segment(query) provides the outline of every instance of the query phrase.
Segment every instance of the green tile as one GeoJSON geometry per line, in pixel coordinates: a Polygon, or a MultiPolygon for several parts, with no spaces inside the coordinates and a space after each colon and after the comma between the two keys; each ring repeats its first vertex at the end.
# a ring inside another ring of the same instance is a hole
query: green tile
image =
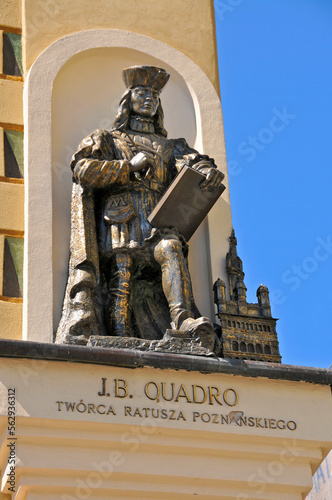
{"type": "Polygon", "coordinates": [[[4,130],[5,134],[7,138],[11,148],[14,154],[20,171],[23,178],[24,168],[24,160],[23,137],[23,132],[11,130],[4,130]]]}
{"type": "Polygon", "coordinates": [[[24,242],[24,238],[5,237],[6,241],[8,242],[13,261],[18,280],[21,290],[23,290],[23,264],[24,242]]]}
{"type": "Polygon", "coordinates": [[[22,75],[23,75],[22,54],[22,47],[21,36],[20,34],[10,33],[7,32],[6,34],[13,48],[14,53],[22,75]]]}

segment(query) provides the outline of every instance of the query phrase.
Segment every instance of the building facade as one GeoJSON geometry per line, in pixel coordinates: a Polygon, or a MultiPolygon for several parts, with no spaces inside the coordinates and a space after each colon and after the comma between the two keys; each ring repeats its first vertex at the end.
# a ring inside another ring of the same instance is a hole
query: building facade
{"type": "Polygon", "coordinates": [[[235,234],[229,239],[232,229],[223,126],[219,90],[213,1],[209,0],[93,0],[1,1],[0,17],[2,68],[0,79],[0,434],[1,500],[153,499],[158,500],[198,498],[225,500],[302,500],[312,486],[311,476],[331,448],[331,375],[326,370],[281,366],[274,318],[271,314],[267,288],[259,287],[258,304],[247,303],[242,263],[237,255],[235,234]],[[225,175],[225,192],[191,241],[190,260],[194,292],[202,314],[214,318],[213,285],[222,334],[224,358],[59,345],[52,343],[61,313],[69,253],[71,180],[70,157],[83,137],[96,128],[110,128],[124,87],[120,77],[122,68],[137,64],[151,64],[165,68],[172,76],[163,94],[166,125],[171,137],[183,137],[201,152],[212,155],[225,175]]]}
{"type": "Polygon", "coordinates": [[[0,316],[1,332],[1,338],[22,339],[23,265],[24,219],[24,194],[23,123],[23,71],[22,48],[22,6],[20,0],[11,2],[3,2],[1,6],[0,19],[1,60],[0,87],[0,316]]]}

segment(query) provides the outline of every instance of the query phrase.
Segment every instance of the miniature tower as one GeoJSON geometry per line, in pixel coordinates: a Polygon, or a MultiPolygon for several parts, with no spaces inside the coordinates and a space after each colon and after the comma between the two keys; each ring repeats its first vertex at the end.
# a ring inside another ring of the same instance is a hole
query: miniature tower
{"type": "Polygon", "coordinates": [[[262,284],[257,290],[258,303],[248,303],[246,297],[247,289],[243,281],[244,275],[242,261],[237,254],[237,242],[233,228],[230,238],[230,248],[226,258],[226,269],[228,277],[230,296],[230,300],[226,300],[226,287],[224,282],[218,278],[214,285],[214,296],[217,307],[217,315],[221,323],[223,356],[227,358],[246,359],[280,363],[281,359],[276,330],[276,320],[271,315],[271,311],[268,288],[262,284]]]}

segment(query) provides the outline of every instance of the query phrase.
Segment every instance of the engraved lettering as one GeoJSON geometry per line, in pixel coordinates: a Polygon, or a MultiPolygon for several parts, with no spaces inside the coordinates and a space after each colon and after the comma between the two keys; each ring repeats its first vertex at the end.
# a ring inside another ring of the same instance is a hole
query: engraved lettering
{"type": "Polygon", "coordinates": [[[241,425],[247,426],[247,417],[240,416],[240,418],[238,422],[236,422],[238,425],[243,426],[241,425]]]}
{"type": "Polygon", "coordinates": [[[88,413],[96,413],[95,409],[95,405],[93,404],[88,404],[88,413]]]}
{"type": "Polygon", "coordinates": [[[219,405],[223,405],[223,403],[218,400],[218,396],[220,395],[220,391],[219,388],[211,386],[208,386],[209,398],[209,404],[212,405],[213,405],[213,399],[215,399],[215,400],[219,405]],[[216,394],[213,394],[214,389],[216,392],[216,394]]]}
{"type": "Polygon", "coordinates": [[[255,425],[255,421],[254,417],[249,417],[248,420],[248,426],[250,427],[254,427],[255,425]]]}
{"type": "Polygon", "coordinates": [[[145,413],[145,417],[148,418],[149,416],[149,414],[150,408],[144,408],[142,409],[145,413]]]}
{"type": "Polygon", "coordinates": [[[285,420],[278,420],[277,422],[277,426],[278,428],[283,430],[283,428],[284,430],[286,425],[284,421],[285,420]]]}
{"type": "Polygon", "coordinates": [[[109,397],[110,395],[110,394],[106,392],[106,384],[107,378],[102,378],[102,390],[98,392],[98,395],[101,396],[105,396],[109,397]]]}
{"type": "Polygon", "coordinates": [[[278,428],[276,426],[276,420],[274,419],[269,419],[269,428],[274,429],[278,428]]]}
{"type": "Polygon", "coordinates": [[[191,403],[191,401],[183,384],[181,384],[181,385],[176,398],[175,401],[176,402],[178,402],[179,398],[182,397],[186,398],[186,399],[188,403],[191,403]]]}
{"type": "MultiPolygon", "coordinates": [[[[81,413],[85,413],[87,409],[85,404],[82,399],[81,399],[79,403],[76,406],[76,410],[81,413]]],[[[75,406],[75,403],[68,403],[68,405],[72,411],[74,410],[75,406]],[[74,406],[73,408],[72,408],[69,406],[73,404],[74,406]]],[[[67,407],[67,411],[68,411],[68,407],[67,407]]],[[[67,403],[66,402],[66,407],[67,405],[67,403]]]]}
{"type": "Polygon", "coordinates": [[[133,416],[131,414],[132,408],[129,406],[125,406],[125,416],[131,416],[129,417],[133,416]]]}
{"type": "Polygon", "coordinates": [[[202,404],[207,401],[207,395],[206,391],[202,386],[198,385],[194,385],[192,386],[193,392],[193,403],[202,404]],[[201,394],[202,399],[200,400],[197,399],[197,390],[198,389],[203,392],[201,394]]]}
{"type": "MultiPolygon", "coordinates": [[[[66,402],[65,402],[67,413],[69,410],[74,411],[75,409],[76,403],[66,402]]],[[[77,411],[79,411],[78,408],[77,411]]]]}
{"type": "Polygon", "coordinates": [[[108,410],[106,414],[107,415],[109,415],[111,412],[113,415],[117,415],[116,414],[114,410],[112,405],[111,405],[108,410]]]}
{"type": "Polygon", "coordinates": [[[225,424],[223,423],[229,424],[229,419],[228,415],[225,416],[221,414],[221,424],[225,424]]]}
{"type": "Polygon", "coordinates": [[[105,405],[101,404],[97,406],[97,412],[100,414],[105,414],[105,409],[106,411],[105,405]],[[100,410],[100,408],[103,408],[104,410],[102,413],[100,410]]]}
{"type": "Polygon", "coordinates": [[[174,385],[176,384],[172,383],[170,384],[172,389],[171,391],[171,395],[172,394],[170,398],[167,398],[165,392],[166,394],[165,385],[167,385],[163,382],[161,382],[162,394],[163,399],[168,402],[173,400],[174,398],[174,385]]]}
{"type": "Polygon", "coordinates": [[[237,393],[234,389],[228,388],[230,389],[225,390],[223,394],[223,399],[225,403],[229,406],[236,406],[239,400],[239,398],[237,393]]]}
{"type": "Polygon", "coordinates": [[[160,402],[160,390],[158,386],[155,382],[149,382],[145,385],[144,390],[144,392],[147,397],[151,400],[155,400],[158,402],[160,402]],[[155,394],[153,395],[150,394],[150,386],[151,386],[154,388],[151,390],[155,391],[155,394]]]}
{"type": "Polygon", "coordinates": [[[115,379],[115,397],[118,398],[126,398],[128,395],[127,387],[127,383],[125,380],[119,379],[115,379]]]}
{"type": "Polygon", "coordinates": [[[142,418],[142,416],[140,412],[138,407],[137,407],[133,415],[133,417],[134,417],[138,416],[142,418]]]}
{"type": "Polygon", "coordinates": [[[174,416],[175,414],[175,410],[170,410],[170,413],[169,420],[176,420],[174,416]]]}
{"type": "Polygon", "coordinates": [[[260,421],[263,419],[261,418],[257,418],[255,419],[256,421],[256,427],[264,428],[262,427],[264,426],[260,424],[260,421]]]}
{"type": "Polygon", "coordinates": [[[56,403],[58,406],[58,411],[63,411],[61,409],[63,402],[61,401],[56,401],[56,403]]]}

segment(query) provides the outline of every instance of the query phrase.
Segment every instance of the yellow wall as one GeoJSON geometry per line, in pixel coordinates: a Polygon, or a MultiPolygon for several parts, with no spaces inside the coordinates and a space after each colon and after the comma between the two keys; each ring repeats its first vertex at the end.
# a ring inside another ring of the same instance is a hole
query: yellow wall
{"type": "Polygon", "coordinates": [[[15,340],[21,340],[22,336],[22,299],[10,299],[9,298],[7,302],[3,297],[0,301],[0,314],[1,334],[1,338],[15,340]]]}
{"type": "Polygon", "coordinates": [[[7,182],[1,181],[0,184],[0,228],[3,230],[8,230],[16,232],[20,232],[24,230],[24,187],[22,183],[18,183],[18,181],[7,182]]]}
{"type": "Polygon", "coordinates": [[[125,0],[47,0],[40,2],[34,0],[25,0],[25,14],[23,28],[25,40],[24,65],[26,69],[30,68],[34,61],[51,43],[64,36],[79,31],[91,29],[104,29],[109,28],[126,30],[151,37],[168,44],[182,52],[198,64],[211,80],[218,92],[219,90],[215,36],[214,9],[212,0],[125,0]]]}
{"type": "MultiPolygon", "coordinates": [[[[157,39],[179,50],[200,66],[210,79],[219,93],[213,0],[146,0],[142,1],[132,0],[69,0],[44,0],[40,2],[33,0],[0,0],[0,35],[4,31],[19,33],[23,24],[23,37],[22,44],[24,69],[25,74],[39,55],[52,43],[62,37],[78,31],[93,29],[122,29],[157,39]]],[[[23,78],[4,75],[0,72],[0,232],[1,239],[0,252],[0,287],[2,291],[3,269],[3,244],[5,236],[23,236],[24,224],[24,188],[22,179],[5,179],[2,128],[22,130],[23,122],[23,78]]],[[[8,298],[2,296],[0,291],[0,338],[20,338],[22,326],[22,299],[8,298]]],[[[2,57],[2,47],[0,42],[0,64],[2,57]]]]}
{"type": "Polygon", "coordinates": [[[16,124],[23,125],[23,82],[15,79],[11,79],[7,78],[0,78],[0,122],[7,124],[16,124]]]}
{"type": "MultiPolygon", "coordinates": [[[[22,179],[5,178],[5,172],[3,142],[3,129],[23,130],[23,79],[20,77],[4,75],[2,71],[2,35],[3,31],[15,33],[20,33],[22,24],[22,0],[0,0],[0,48],[1,52],[0,63],[0,187],[0,326],[0,337],[10,339],[22,339],[22,298],[10,298],[2,296],[4,253],[4,240],[6,236],[22,237],[24,229],[24,188],[22,179]]],[[[0,495],[0,500],[9,498],[8,495],[0,495]]]]}
{"type": "Polygon", "coordinates": [[[22,25],[22,0],[1,0],[0,17],[0,26],[6,26],[14,28],[20,29],[22,25]]]}

